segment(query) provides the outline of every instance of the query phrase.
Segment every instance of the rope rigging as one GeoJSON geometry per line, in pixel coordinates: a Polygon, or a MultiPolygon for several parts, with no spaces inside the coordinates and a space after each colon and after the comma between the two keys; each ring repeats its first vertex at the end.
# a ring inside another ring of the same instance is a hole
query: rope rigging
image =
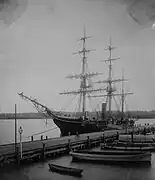
{"type": "Polygon", "coordinates": [[[73,97],[73,98],[66,103],[67,108],[66,106],[66,108],[62,108],[60,111],[60,112],[67,111],[65,110],[69,107],[67,106],[72,104],[70,103],[76,98],[77,94],[74,96],[73,97]]]}
{"type": "Polygon", "coordinates": [[[52,131],[58,128],[59,127],[55,127],[51,128],[51,129],[40,132],[36,133],[26,137],[26,138],[30,138],[32,136],[36,136],[47,132],[52,131]]]}
{"type": "MultiPolygon", "coordinates": [[[[80,99],[81,97],[79,99],[75,107],[74,113],[75,113],[75,116],[77,116],[77,110],[79,103],[80,103],[81,99],[80,99]]],[[[80,110],[80,109],[79,109],[80,110]]],[[[80,111],[79,112],[80,112],[80,111]]]]}

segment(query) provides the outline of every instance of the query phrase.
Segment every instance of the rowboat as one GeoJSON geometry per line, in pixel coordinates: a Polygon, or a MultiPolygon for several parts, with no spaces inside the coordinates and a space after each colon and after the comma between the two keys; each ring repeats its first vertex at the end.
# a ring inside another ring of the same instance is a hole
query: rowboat
{"type": "Polygon", "coordinates": [[[155,145],[155,144],[151,143],[147,143],[133,142],[129,142],[115,141],[117,142],[109,143],[108,142],[108,146],[114,146],[123,147],[121,146],[126,147],[154,147],[155,145]]]}
{"type": "Polygon", "coordinates": [[[148,144],[155,145],[155,141],[151,140],[146,141],[142,140],[136,140],[132,141],[128,140],[130,141],[126,140],[119,140],[119,143],[129,143],[140,144],[144,145],[142,144],[148,144]]]}
{"type": "Polygon", "coordinates": [[[83,174],[81,174],[83,171],[83,169],[74,168],[62,166],[54,164],[48,164],[51,171],[57,172],[70,175],[75,176],[80,176],[83,174]]]}
{"type": "Polygon", "coordinates": [[[133,135],[133,137],[130,133],[130,135],[120,135],[119,137],[119,141],[132,141],[133,140],[135,142],[146,142],[150,143],[155,142],[154,135],[133,135]]]}
{"type": "Polygon", "coordinates": [[[109,145],[101,144],[101,150],[105,149],[112,150],[119,150],[126,151],[124,150],[133,151],[154,151],[154,147],[150,146],[135,146],[125,145],[127,146],[123,145],[109,145]]]}
{"type": "Polygon", "coordinates": [[[115,152],[112,150],[92,150],[94,151],[88,150],[77,150],[79,151],[75,151],[73,152],[82,153],[89,154],[104,155],[111,155],[109,156],[114,155],[123,155],[121,156],[125,155],[125,156],[129,155],[133,155],[145,153],[146,152],[138,151],[129,151],[125,150],[127,151],[115,150],[115,152]]]}
{"type": "Polygon", "coordinates": [[[151,162],[151,153],[149,152],[143,152],[135,154],[130,153],[132,154],[119,153],[115,151],[109,151],[109,153],[98,154],[85,152],[70,152],[71,157],[72,155],[72,160],[85,161],[90,161],[94,162],[95,161],[99,162],[118,163],[145,163],[150,164],[151,162]]]}
{"type": "MultiPolygon", "coordinates": [[[[155,143],[155,140],[145,140],[141,139],[143,140],[137,139],[133,139],[133,142],[138,143],[155,143]]],[[[120,142],[132,142],[132,140],[130,139],[119,139],[120,142]]]]}
{"type": "Polygon", "coordinates": [[[134,147],[132,146],[136,147],[134,146],[141,147],[155,147],[155,143],[143,142],[125,142],[119,141],[118,140],[117,145],[118,145],[122,146],[120,145],[125,146],[131,146],[134,147]]]}

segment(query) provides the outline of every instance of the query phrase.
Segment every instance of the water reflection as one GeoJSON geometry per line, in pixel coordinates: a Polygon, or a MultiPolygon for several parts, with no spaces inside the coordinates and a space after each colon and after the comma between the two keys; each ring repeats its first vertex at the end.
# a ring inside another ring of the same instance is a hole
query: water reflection
{"type": "Polygon", "coordinates": [[[54,159],[49,160],[43,163],[36,163],[29,166],[24,166],[19,169],[15,170],[9,170],[4,172],[4,171],[0,173],[0,180],[53,180],[72,180],[76,179],[89,180],[104,180],[102,179],[111,180],[118,180],[116,179],[125,180],[154,180],[155,178],[155,165],[154,160],[155,154],[153,154],[152,157],[152,165],[149,167],[141,167],[137,166],[133,167],[122,167],[117,165],[114,166],[101,164],[83,163],[82,162],[78,163],[72,162],[72,160],[70,156],[66,156],[54,159]],[[65,175],[60,174],[55,172],[52,172],[49,170],[48,163],[55,163],[61,165],[73,167],[81,168],[85,171],[83,171],[83,176],[81,177],[76,177],[65,175]]]}

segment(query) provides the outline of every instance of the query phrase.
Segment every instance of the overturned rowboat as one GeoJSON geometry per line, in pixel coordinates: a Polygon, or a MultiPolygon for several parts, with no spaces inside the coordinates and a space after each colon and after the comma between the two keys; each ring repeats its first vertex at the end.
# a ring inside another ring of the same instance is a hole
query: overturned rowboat
{"type": "Polygon", "coordinates": [[[80,176],[83,174],[81,174],[83,171],[83,169],[74,168],[62,166],[54,164],[48,164],[51,171],[57,172],[70,175],[75,176],[80,176]]]}

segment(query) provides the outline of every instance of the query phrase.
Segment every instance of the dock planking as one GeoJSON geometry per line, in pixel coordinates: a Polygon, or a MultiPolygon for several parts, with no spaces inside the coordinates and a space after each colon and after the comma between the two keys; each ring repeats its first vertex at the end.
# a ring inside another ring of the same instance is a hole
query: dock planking
{"type": "MultiPolygon", "coordinates": [[[[63,144],[68,143],[68,140],[70,140],[70,142],[76,142],[84,140],[86,140],[89,135],[90,140],[91,139],[97,138],[103,136],[103,132],[95,132],[93,133],[81,134],[77,137],[76,135],[67,136],[55,138],[51,138],[47,140],[46,139],[42,140],[31,141],[27,142],[23,142],[22,145],[23,152],[26,151],[38,149],[42,148],[44,142],[45,145],[46,143],[46,147],[49,147],[63,144]]],[[[15,146],[13,142],[12,144],[10,144],[0,145],[0,156],[3,155],[10,153],[13,153],[15,150],[15,146]]],[[[110,136],[116,134],[117,130],[113,130],[109,131],[105,131],[104,133],[105,137],[108,136],[110,136]]],[[[119,130],[118,130],[119,133],[121,131],[119,130]]]]}
{"type": "MultiPolygon", "coordinates": [[[[40,159],[42,155],[43,156],[55,154],[61,154],[70,150],[70,148],[73,149],[81,147],[91,148],[92,146],[90,145],[100,144],[101,141],[103,141],[103,135],[104,137],[104,138],[109,140],[112,139],[114,140],[116,137],[117,131],[120,135],[121,134],[125,133],[125,130],[106,130],[108,131],[100,132],[95,132],[91,133],[81,134],[78,136],[74,135],[62,137],[53,138],[49,139],[36,140],[36,141],[23,142],[22,145],[23,159],[27,159],[25,160],[32,159],[36,157],[40,159]]],[[[15,161],[18,159],[16,158],[20,155],[19,153],[16,157],[15,150],[15,144],[13,143],[11,144],[0,145],[0,157],[1,161],[3,161],[3,157],[7,162],[15,161]]],[[[128,132],[134,131],[132,127],[131,129],[128,129],[128,132]]],[[[16,145],[19,147],[19,144],[16,145]]]]}
{"type": "MultiPolygon", "coordinates": [[[[94,133],[89,133],[81,134],[77,137],[76,135],[66,136],[62,137],[50,138],[46,140],[47,139],[31,141],[22,142],[22,146],[23,152],[25,151],[38,149],[42,148],[44,142],[45,143],[47,148],[48,147],[59,145],[66,143],[68,143],[68,140],[70,140],[70,142],[76,142],[84,140],[86,140],[89,135],[90,140],[91,139],[103,136],[103,132],[92,132],[94,133]]],[[[0,145],[0,156],[5,154],[10,153],[15,151],[15,144],[13,143],[9,144],[0,145]]],[[[117,133],[117,132],[122,133],[126,132],[124,131],[126,130],[107,130],[109,131],[104,131],[104,136],[111,136],[117,133]]],[[[129,129],[128,128],[128,132],[133,130],[133,128],[129,129]]],[[[136,129],[138,128],[134,128],[134,131],[138,130],[136,129]]],[[[141,127],[139,128],[144,128],[142,127],[141,127]]]]}

